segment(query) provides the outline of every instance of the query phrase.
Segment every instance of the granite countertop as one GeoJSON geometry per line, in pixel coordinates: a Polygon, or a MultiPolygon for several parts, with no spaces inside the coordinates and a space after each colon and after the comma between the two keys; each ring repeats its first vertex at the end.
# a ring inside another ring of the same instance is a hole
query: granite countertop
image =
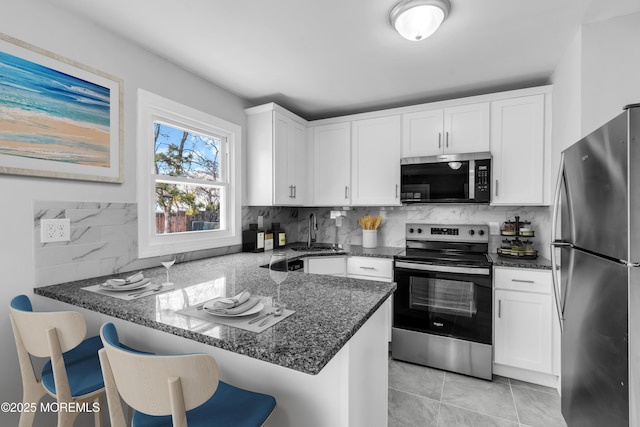
{"type": "Polygon", "coordinates": [[[538,256],[538,258],[534,260],[530,260],[513,258],[509,258],[501,257],[496,253],[490,253],[489,255],[494,267],[522,268],[529,269],[536,269],[551,270],[551,261],[546,258],[538,256]]]}
{"type": "MultiPolygon", "coordinates": [[[[269,263],[271,251],[260,253],[239,253],[175,264],[170,271],[170,279],[177,285],[174,290],[128,301],[80,289],[101,283],[110,277],[126,277],[127,273],[35,288],[33,293],[91,310],[250,357],[309,374],[317,374],[386,300],[391,296],[396,287],[395,283],[389,283],[321,275],[306,274],[300,271],[291,272],[281,287],[281,300],[296,313],[259,334],[215,323],[214,318],[209,322],[180,314],[176,312],[219,296],[232,296],[245,289],[257,296],[274,296],[277,288],[270,278],[268,269],[259,267],[269,263]]],[[[388,248],[366,249],[352,244],[341,251],[299,252],[287,248],[286,253],[293,259],[307,256],[348,255],[386,257],[391,258],[403,248],[388,248]]],[[[142,271],[157,284],[167,280],[163,266],[142,271]]]]}

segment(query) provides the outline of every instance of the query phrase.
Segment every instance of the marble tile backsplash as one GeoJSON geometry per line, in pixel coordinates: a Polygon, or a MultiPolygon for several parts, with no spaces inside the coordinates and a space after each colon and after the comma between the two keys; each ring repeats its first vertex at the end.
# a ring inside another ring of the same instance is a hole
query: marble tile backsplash
{"type": "MultiPolygon", "coordinates": [[[[47,201],[33,201],[34,225],[33,241],[34,247],[35,286],[43,286],[159,266],[168,257],[157,257],[138,259],[138,243],[137,203],[81,202],[47,201]],[[71,235],[69,242],[40,243],[41,226],[40,221],[44,218],[69,218],[71,223],[71,235]]],[[[241,251],[241,244],[233,247],[218,248],[176,255],[178,262],[241,251]]]]}
{"type": "MultiPolygon", "coordinates": [[[[165,257],[138,259],[137,234],[137,203],[33,201],[34,227],[34,258],[36,287],[131,271],[158,266],[165,257]],[[44,218],[69,218],[71,222],[71,238],[70,242],[40,243],[40,220],[44,218]]],[[[364,215],[383,216],[383,222],[378,234],[378,246],[404,247],[405,224],[409,222],[427,222],[451,224],[496,222],[500,224],[519,215],[521,219],[531,221],[536,234],[533,242],[540,255],[549,258],[551,211],[550,207],[492,207],[485,205],[411,205],[402,207],[372,208],[307,208],[285,207],[242,207],[242,228],[247,229],[250,223],[258,223],[258,215],[263,217],[263,228],[269,230],[273,222],[279,222],[286,233],[288,243],[307,241],[308,221],[311,212],[316,214],[318,226],[316,242],[362,245],[362,235],[358,219],[364,215]],[[331,218],[331,211],[341,212],[344,216],[338,220],[331,218]]],[[[230,247],[181,254],[177,256],[179,262],[241,251],[241,245],[230,247]]],[[[490,251],[494,252],[502,240],[501,236],[490,236],[490,251]]]]}
{"type": "MultiPolygon", "coordinates": [[[[469,204],[435,205],[416,205],[378,208],[371,207],[353,208],[346,210],[342,208],[286,208],[255,207],[243,208],[243,223],[256,222],[258,214],[265,217],[265,228],[271,221],[266,219],[275,218],[289,229],[293,229],[293,233],[287,241],[306,241],[308,232],[308,220],[311,213],[316,213],[318,228],[316,242],[346,244],[362,244],[362,234],[358,219],[364,215],[383,216],[383,222],[378,234],[378,246],[404,247],[405,224],[411,222],[454,224],[467,223],[481,223],[496,222],[500,225],[507,220],[514,220],[517,214],[521,220],[531,221],[535,236],[532,240],[540,255],[548,258],[550,254],[550,246],[551,207],[494,207],[486,205],[469,204]],[[337,219],[331,219],[331,211],[338,211],[344,214],[340,226],[337,219]]],[[[490,252],[495,252],[504,237],[493,234],[490,238],[490,252]]]]}

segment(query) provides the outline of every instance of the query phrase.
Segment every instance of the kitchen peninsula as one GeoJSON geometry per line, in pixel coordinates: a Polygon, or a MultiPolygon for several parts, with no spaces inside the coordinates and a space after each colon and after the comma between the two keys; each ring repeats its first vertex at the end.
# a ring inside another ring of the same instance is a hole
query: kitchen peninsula
{"type": "MultiPolygon", "coordinates": [[[[385,310],[396,284],[339,277],[290,272],[281,289],[281,300],[296,313],[260,333],[256,333],[215,323],[215,316],[208,321],[178,313],[182,309],[195,306],[218,296],[231,296],[245,290],[267,299],[275,295],[275,283],[270,279],[268,269],[259,267],[269,262],[270,252],[262,253],[241,253],[176,264],[170,271],[171,279],[176,285],[173,290],[128,301],[80,289],[104,282],[106,277],[36,288],[34,294],[47,297],[46,306],[51,307],[51,299],[57,300],[54,309],[78,310],[86,317],[92,334],[103,322],[114,321],[123,341],[130,346],[153,352],[172,353],[204,352],[213,355],[219,364],[221,379],[242,387],[273,395],[278,402],[270,426],[387,426],[388,349],[385,310]]],[[[165,269],[159,267],[142,271],[154,283],[165,282],[165,269]]],[[[329,251],[325,253],[314,252],[312,256],[342,254],[346,252],[329,251]]],[[[287,251],[291,258],[305,256],[305,252],[287,251]]]]}

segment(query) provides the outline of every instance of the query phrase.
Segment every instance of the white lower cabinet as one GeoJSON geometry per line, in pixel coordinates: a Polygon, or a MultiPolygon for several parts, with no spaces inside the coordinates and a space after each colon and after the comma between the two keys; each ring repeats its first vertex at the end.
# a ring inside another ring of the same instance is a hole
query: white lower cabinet
{"type": "MultiPolygon", "coordinates": [[[[311,274],[321,274],[352,278],[376,281],[389,282],[393,282],[393,260],[389,258],[383,258],[352,256],[325,256],[321,257],[309,257],[304,259],[304,272],[311,274]]],[[[385,313],[387,328],[387,336],[389,343],[391,340],[392,316],[392,296],[386,303],[385,313]]]]}
{"type": "Polygon", "coordinates": [[[502,268],[496,266],[494,274],[494,374],[557,388],[559,362],[559,330],[554,310],[554,299],[551,272],[547,270],[502,268]]]}
{"type": "Polygon", "coordinates": [[[347,275],[348,277],[387,282],[393,281],[393,260],[391,259],[368,257],[351,256],[347,258],[347,275]]]}
{"type": "Polygon", "coordinates": [[[344,277],[346,276],[346,271],[345,256],[322,256],[318,257],[309,257],[304,259],[304,272],[311,274],[320,274],[344,277]]]}
{"type": "MultiPolygon", "coordinates": [[[[393,282],[393,260],[386,258],[363,257],[355,256],[351,256],[347,258],[347,277],[354,278],[387,282],[393,282]]],[[[392,330],[392,320],[393,296],[386,302],[385,314],[387,327],[387,337],[389,342],[391,342],[392,330]]]]}

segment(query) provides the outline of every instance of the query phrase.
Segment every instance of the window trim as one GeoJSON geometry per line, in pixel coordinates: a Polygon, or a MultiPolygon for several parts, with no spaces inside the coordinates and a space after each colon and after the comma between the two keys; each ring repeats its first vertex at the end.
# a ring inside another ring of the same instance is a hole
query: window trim
{"type": "Polygon", "coordinates": [[[241,127],[237,125],[204,112],[138,88],[137,141],[137,157],[138,229],[138,257],[144,258],[237,245],[241,244],[241,127]],[[225,137],[228,145],[226,164],[228,177],[227,194],[227,210],[219,214],[226,216],[228,226],[227,230],[213,230],[157,235],[155,227],[155,185],[156,181],[153,136],[153,123],[158,120],[168,123],[175,123],[196,131],[213,133],[225,137]]]}

